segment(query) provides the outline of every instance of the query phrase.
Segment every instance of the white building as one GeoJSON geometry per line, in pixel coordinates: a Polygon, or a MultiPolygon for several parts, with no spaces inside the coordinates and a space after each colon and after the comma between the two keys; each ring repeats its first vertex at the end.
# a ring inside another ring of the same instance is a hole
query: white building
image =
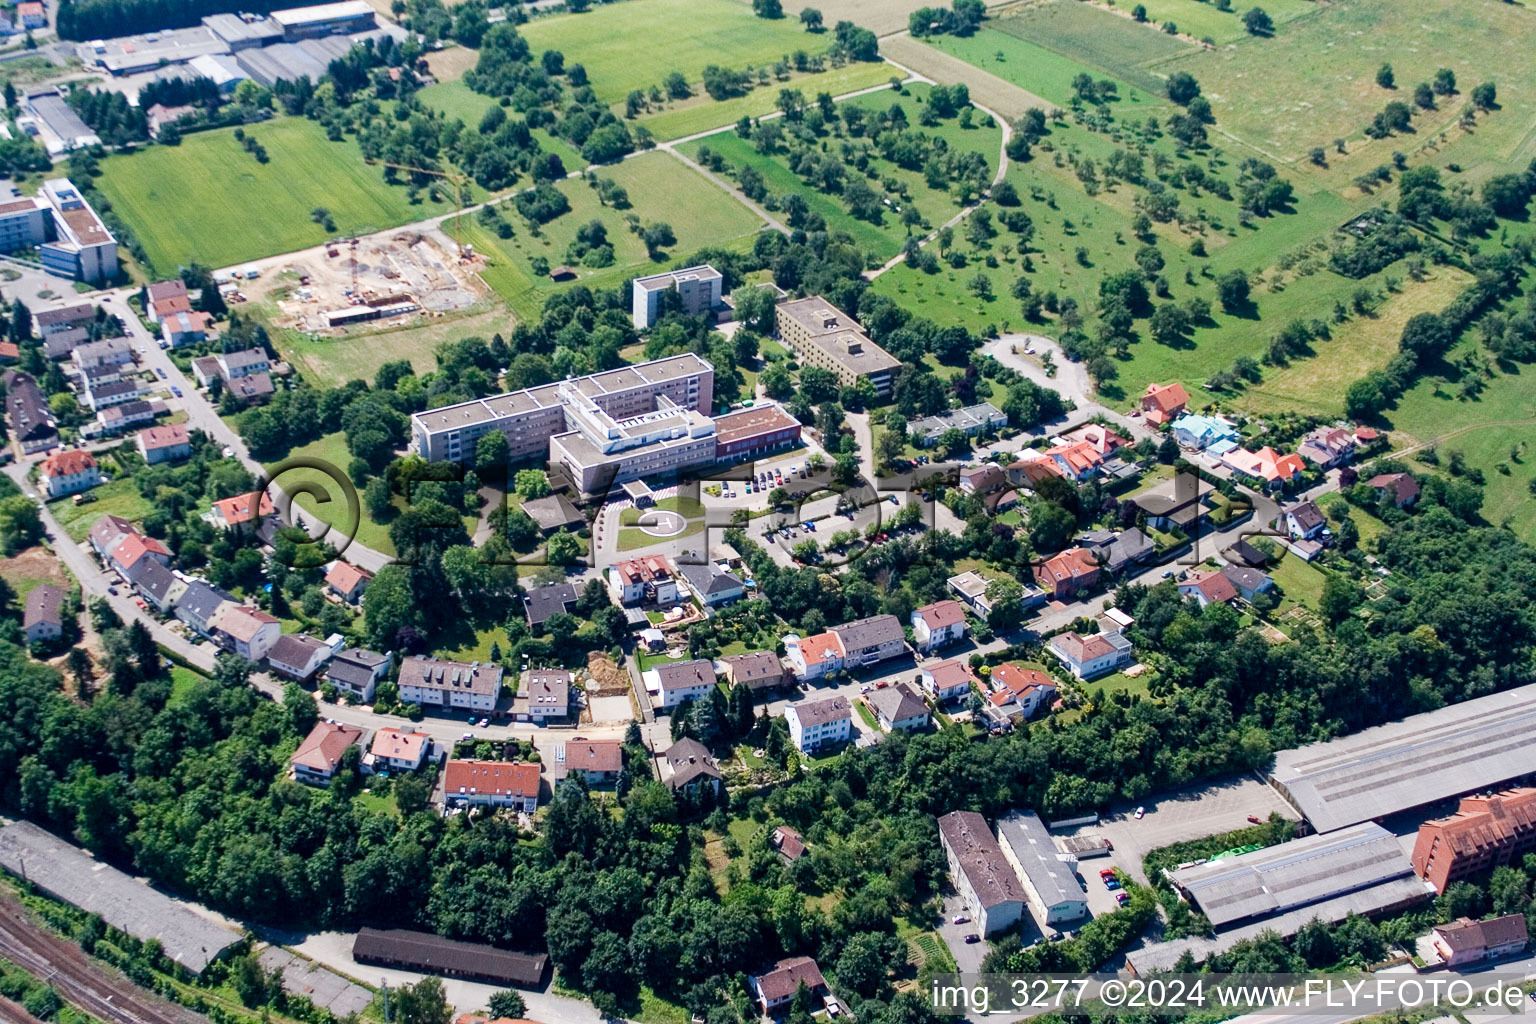
{"type": "Polygon", "coordinates": [[[852,735],[852,710],[847,698],[839,696],[830,698],[787,705],[785,715],[793,744],[804,753],[846,742],[852,735]]]}
{"type": "Polygon", "coordinates": [[[1131,660],[1132,643],[1119,632],[1105,633],[1084,637],[1074,632],[1067,632],[1054,637],[1047,646],[1047,650],[1061,661],[1076,678],[1084,680],[1092,679],[1117,669],[1131,660]]]}
{"type": "Polygon", "coordinates": [[[398,680],[401,700],[426,707],[461,708],[486,711],[494,710],[500,694],[502,675],[500,666],[488,663],[462,663],[417,655],[402,660],[398,680]]]}
{"type": "Polygon", "coordinates": [[[984,936],[1014,928],[1022,916],[1026,896],[1022,883],[981,815],[971,811],[955,811],[940,817],[938,823],[941,844],[947,859],[951,879],[977,925],[977,932],[984,936]]]}
{"type": "Polygon", "coordinates": [[[208,633],[215,643],[249,661],[262,661],[281,636],[281,626],[279,620],[253,606],[224,603],[209,622],[208,633]]]}
{"type": "Polygon", "coordinates": [[[891,686],[877,689],[868,695],[868,703],[874,709],[879,726],[887,732],[897,731],[914,732],[927,728],[931,722],[931,715],[925,701],[903,681],[891,686]]]}
{"type": "Polygon", "coordinates": [[[662,663],[642,673],[642,679],[656,706],[662,709],[669,709],[677,706],[688,700],[698,700],[706,696],[715,685],[716,679],[712,662],[701,658],[687,661],[662,663]]]}
{"type": "Polygon", "coordinates": [[[539,797],[540,770],[538,765],[530,763],[464,760],[448,760],[444,772],[444,806],[485,806],[510,808],[530,815],[536,811],[539,797]]]}
{"type": "Polygon", "coordinates": [[[1059,853],[1045,825],[1037,815],[1025,812],[1011,814],[997,821],[1001,850],[1023,884],[1029,906],[1041,926],[1047,928],[1080,920],[1088,914],[1086,897],[1073,870],[1074,856],[1059,853]]]}
{"type": "Polygon", "coordinates": [[[386,727],[375,732],[366,764],[374,771],[416,771],[432,753],[433,745],[430,736],[422,732],[386,727]]]}
{"type": "Polygon", "coordinates": [[[938,702],[966,699],[971,691],[971,685],[977,681],[966,661],[956,658],[924,666],[919,674],[922,688],[938,702]]]}
{"type": "Polygon", "coordinates": [[[708,265],[699,265],[634,279],[632,283],[632,320],[636,330],[646,330],[658,320],[663,295],[671,291],[676,291],[686,314],[693,316],[708,313],[721,305],[723,277],[718,270],[708,265]]]}
{"type": "Polygon", "coordinates": [[[392,653],[379,654],[366,649],[348,648],[337,652],[326,666],[326,680],[338,690],[351,694],[364,704],[373,701],[377,684],[387,674],[393,663],[392,653]]]}
{"type": "Polygon", "coordinates": [[[968,630],[964,608],[957,600],[943,600],[915,609],[911,615],[911,623],[915,645],[919,651],[925,653],[965,638],[968,630]]]}
{"type": "Polygon", "coordinates": [[[38,470],[38,482],[45,495],[50,498],[82,492],[99,485],[102,481],[97,461],[88,452],[72,449],[55,453],[43,461],[38,470]]]}

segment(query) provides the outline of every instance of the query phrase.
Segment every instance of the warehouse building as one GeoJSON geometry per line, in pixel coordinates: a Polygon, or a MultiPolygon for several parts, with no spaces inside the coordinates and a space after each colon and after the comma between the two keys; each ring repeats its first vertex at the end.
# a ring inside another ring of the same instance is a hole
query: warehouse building
{"type": "Polygon", "coordinates": [[[1536,725],[1536,688],[1535,684],[1477,698],[1337,739],[1278,753],[1269,779],[1318,832],[1327,832],[1476,791],[1491,789],[1536,774],[1536,743],[1529,742],[1536,725]]]}
{"type": "Polygon", "coordinates": [[[342,0],[338,2],[274,11],[269,16],[271,21],[281,29],[284,40],[290,42],[324,36],[367,31],[375,26],[374,8],[362,0],[342,0]]]}
{"type": "Polygon", "coordinates": [[[352,955],[359,962],[522,988],[539,988],[548,976],[548,954],[527,954],[446,938],[430,933],[397,929],[363,928],[355,937],[352,955]]]}
{"type": "Polygon", "coordinates": [[[945,853],[952,881],[977,924],[977,931],[985,936],[1015,928],[1022,915],[1027,893],[982,815],[969,811],[955,811],[940,817],[938,823],[941,845],[945,853]]]}
{"type": "Polygon", "coordinates": [[[1088,914],[1086,894],[1079,884],[1071,863],[1059,853],[1045,825],[1035,813],[1024,812],[1012,814],[998,820],[997,830],[1003,854],[1017,873],[1024,886],[1030,908],[1043,928],[1078,921],[1088,914]]]}

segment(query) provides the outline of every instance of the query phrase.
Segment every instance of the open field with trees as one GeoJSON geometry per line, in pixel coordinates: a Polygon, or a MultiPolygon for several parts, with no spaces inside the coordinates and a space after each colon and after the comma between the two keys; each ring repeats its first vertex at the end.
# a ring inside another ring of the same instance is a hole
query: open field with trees
{"type": "Polygon", "coordinates": [[[1152,95],[1162,95],[1164,79],[1148,70],[1149,66],[1194,51],[1195,47],[1181,39],[1093,5],[1072,0],[1056,0],[1050,3],[1025,7],[1016,15],[998,19],[992,24],[998,31],[1029,40],[1046,49],[1077,60],[1152,95]]]}
{"type": "Polygon", "coordinates": [[[428,200],[412,206],[404,187],[385,184],[381,169],[366,164],[355,140],[329,142],[322,126],[304,118],[282,118],[243,129],[216,130],[187,136],[179,146],[155,146],[136,153],[107,157],[101,164],[102,174],[96,184],[144,247],[156,272],[163,277],[194,261],[214,268],[320,244],[330,238],[370,233],[433,215],[446,209],[428,200]],[[260,163],[233,135],[242,130],[265,148],[270,160],[260,163]],[[330,212],[336,227],[328,232],[311,214],[321,206],[330,212]]]}
{"type": "Polygon", "coordinates": [[[758,117],[776,111],[780,88],[794,88],[811,97],[823,92],[836,96],[886,83],[893,77],[902,78],[902,71],[890,65],[876,62],[857,62],[820,72],[791,74],[788,78],[769,87],[758,87],[745,95],[717,101],[705,94],[696,94],[683,100],[666,104],[660,111],[642,116],[637,123],[648,129],[657,140],[666,141],[733,124],[743,116],[758,117]]]}

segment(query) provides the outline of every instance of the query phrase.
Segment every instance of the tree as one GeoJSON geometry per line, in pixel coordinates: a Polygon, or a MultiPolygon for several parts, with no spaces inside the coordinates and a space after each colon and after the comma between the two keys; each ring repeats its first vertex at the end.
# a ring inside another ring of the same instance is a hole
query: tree
{"type": "Polygon", "coordinates": [[[312,695],[296,682],[289,682],[283,689],[283,707],[287,711],[291,725],[296,734],[302,737],[307,735],[314,727],[319,717],[316,703],[312,695]]]}
{"type": "Polygon", "coordinates": [[[1420,313],[1411,317],[1404,327],[1400,340],[1400,350],[1412,353],[1421,364],[1445,351],[1451,344],[1453,337],[1443,318],[1436,313],[1420,313]]]}
{"type": "Polygon", "coordinates": [[[1428,83],[1420,82],[1414,87],[1414,103],[1425,110],[1434,108],[1435,104],[1434,92],[1428,83]]]}
{"type": "Polygon", "coordinates": [[[1257,36],[1269,36],[1273,34],[1273,20],[1262,8],[1254,7],[1245,12],[1242,19],[1245,29],[1251,34],[1257,36]]]}
{"type": "Polygon", "coordinates": [[[1435,93],[1442,96],[1453,95],[1456,91],[1456,80],[1454,72],[1448,68],[1440,68],[1435,73],[1432,84],[1435,93]]]}
{"type": "Polygon", "coordinates": [[[781,0],[753,0],[753,10],[757,17],[767,19],[780,19],[784,17],[781,0]]]}
{"type": "Polygon", "coordinates": [[[493,430],[482,436],[476,443],[475,456],[475,471],[481,478],[494,481],[499,480],[509,460],[510,452],[510,445],[505,434],[498,430],[493,430]]]}
{"type": "Polygon", "coordinates": [[[91,657],[85,649],[78,647],[72,647],[67,655],[66,666],[75,684],[76,697],[82,701],[90,699],[90,685],[93,677],[91,657]]]}
{"type": "Polygon", "coordinates": [[[583,546],[580,539],[567,531],[561,530],[550,536],[546,546],[546,559],[553,565],[570,565],[581,559],[583,552],[583,546]]]}
{"type": "Polygon", "coordinates": [[[409,569],[399,564],[391,564],[382,567],[364,592],[363,603],[365,626],[370,645],[378,649],[387,650],[394,646],[397,632],[418,622],[418,610],[410,581],[409,569]]]}
{"type": "Polygon", "coordinates": [[[1141,4],[1137,4],[1132,9],[1132,16],[1135,21],[1139,23],[1144,23],[1148,20],[1145,6],[1141,4]]]}
{"type": "Polygon", "coordinates": [[[641,239],[647,250],[648,255],[652,260],[659,259],[666,248],[676,243],[676,237],[670,225],[660,222],[646,226],[641,235],[641,239]]]}
{"type": "Polygon", "coordinates": [[[1376,83],[1379,87],[1390,90],[1395,88],[1395,76],[1392,67],[1390,63],[1384,63],[1378,68],[1375,78],[1376,83]]]}
{"type": "Polygon", "coordinates": [[[525,501],[544,497],[550,494],[551,490],[546,471],[535,469],[526,469],[517,472],[514,479],[514,491],[525,501]]]}
{"type": "Polygon", "coordinates": [[[395,1018],[398,1024],[447,1024],[451,1016],[452,1010],[446,999],[440,978],[428,976],[412,985],[405,985],[395,990],[395,1018]]]}
{"type": "Polygon", "coordinates": [[[1199,83],[1189,72],[1179,71],[1171,75],[1167,82],[1166,88],[1169,99],[1182,106],[1187,106],[1191,100],[1200,95],[1201,91],[1199,83]]]}
{"type": "Polygon", "coordinates": [[[1348,617],[1358,605],[1363,602],[1365,596],[1361,587],[1351,579],[1339,574],[1329,574],[1320,597],[1318,610],[1329,623],[1337,623],[1348,617]]]}
{"type": "Polygon", "coordinates": [[[1218,298],[1224,311],[1231,313],[1237,313],[1245,310],[1249,302],[1250,287],[1247,275],[1240,269],[1236,269],[1221,277],[1217,283],[1218,298]]]}
{"type": "Polygon", "coordinates": [[[492,994],[488,1001],[488,1009],[492,1018],[517,1019],[523,1018],[526,1011],[526,1006],[523,998],[518,992],[511,990],[503,990],[492,994]]]}
{"type": "Polygon", "coordinates": [[[1474,87],[1471,93],[1471,98],[1474,105],[1479,109],[1487,111],[1492,109],[1496,106],[1497,94],[1496,85],[1492,82],[1485,82],[1474,87]]]}
{"type": "Polygon", "coordinates": [[[823,15],[818,9],[811,7],[804,7],[799,14],[799,19],[808,32],[821,32],[823,28],[823,15]]]}
{"type": "Polygon", "coordinates": [[[33,501],[20,494],[0,501],[0,551],[7,556],[15,555],[19,551],[41,541],[43,534],[43,527],[39,508],[33,501]]]}

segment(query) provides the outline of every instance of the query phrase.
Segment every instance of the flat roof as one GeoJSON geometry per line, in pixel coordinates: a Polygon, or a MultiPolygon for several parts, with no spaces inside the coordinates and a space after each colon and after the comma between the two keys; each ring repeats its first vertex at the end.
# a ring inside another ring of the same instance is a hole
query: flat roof
{"type": "Polygon", "coordinates": [[[1536,683],[1417,715],[1348,736],[1277,753],[1270,777],[1318,832],[1326,832],[1503,783],[1536,772],[1536,744],[1529,741],[1536,724],[1536,683]]]}
{"type": "Polygon", "coordinates": [[[302,25],[347,18],[373,17],[373,8],[362,0],[341,0],[337,2],[272,11],[269,16],[272,21],[284,26],[302,25]]]}
{"type": "Polygon", "coordinates": [[[49,833],[31,822],[21,821],[0,828],[0,866],[52,896],[88,912],[99,914],[106,923],[143,941],[159,939],[166,955],[196,975],[226,948],[240,940],[240,934],[191,909],[140,880],[97,860],[91,854],[49,833]]]}
{"type": "Polygon", "coordinates": [[[715,267],[705,264],[692,266],[640,277],[634,279],[633,285],[646,291],[663,290],[673,287],[679,279],[694,278],[701,280],[721,279],[722,275],[715,267]]]}
{"type": "Polygon", "coordinates": [[[1042,820],[1034,813],[1016,813],[997,820],[998,837],[1010,848],[1025,876],[1047,910],[1069,903],[1086,903],[1086,897],[1070,867],[1061,860],[1052,837],[1042,820]]]}
{"type": "Polygon", "coordinates": [[[716,434],[719,443],[723,445],[781,430],[800,427],[800,423],[776,404],[769,403],[714,418],[716,434]]]}
{"type": "Polygon", "coordinates": [[[1214,927],[1290,911],[1413,874],[1412,866],[1397,836],[1371,821],[1334,832],[1312,836],[1170,872],[1170,880],[1193,899],[1214,927]]]}

